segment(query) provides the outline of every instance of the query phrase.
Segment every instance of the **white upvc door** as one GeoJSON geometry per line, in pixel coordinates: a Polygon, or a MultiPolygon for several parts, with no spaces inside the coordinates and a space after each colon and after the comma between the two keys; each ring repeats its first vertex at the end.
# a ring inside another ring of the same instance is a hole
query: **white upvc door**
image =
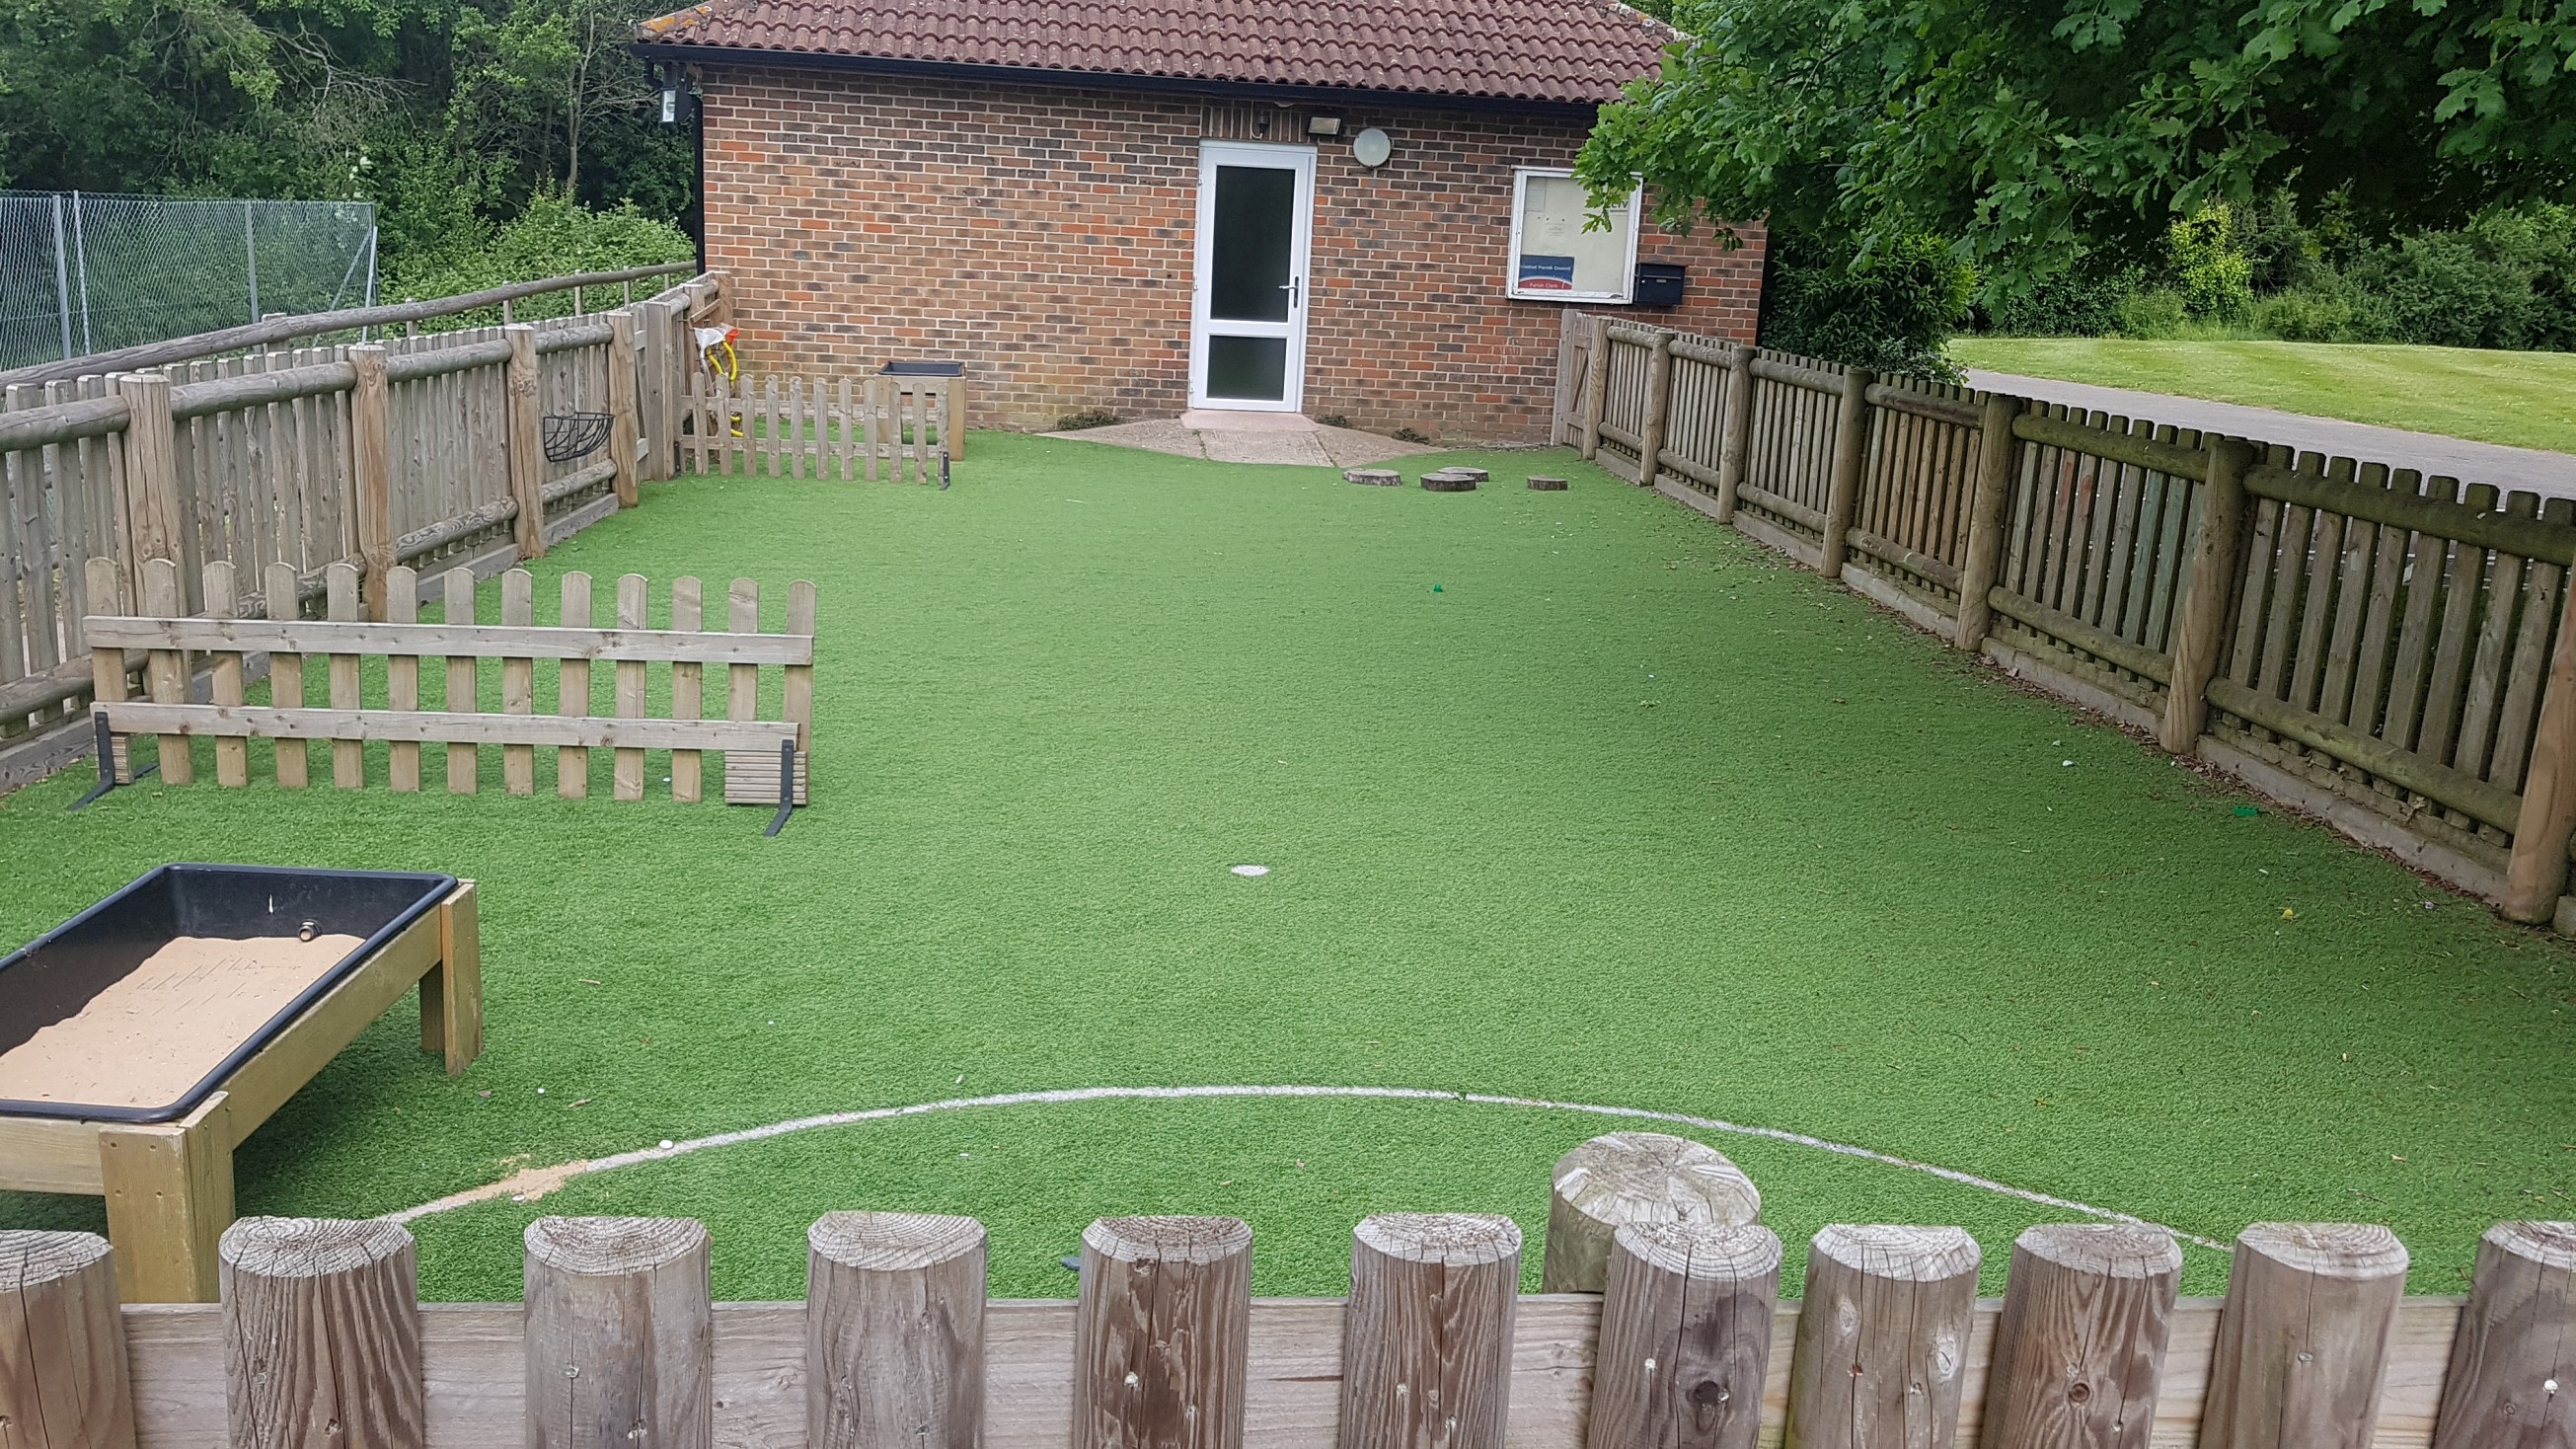
{"type": "Polygon", "coordinates": [[[1203,141],[1198,196],[1189,400],[1194,407],[1292,412],[1300,410],[1309,294],[1308,266],[1316,153],[1309,147],[1203,141]]]}

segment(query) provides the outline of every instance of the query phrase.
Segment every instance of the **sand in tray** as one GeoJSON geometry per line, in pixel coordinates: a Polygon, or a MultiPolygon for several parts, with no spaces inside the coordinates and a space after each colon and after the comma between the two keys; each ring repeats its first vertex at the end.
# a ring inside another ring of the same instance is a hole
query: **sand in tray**
{"type": "Polygon", "coordinates": [[[331,934],[305,941],[290,937],[236,939],[177,937],[92,998],[79,1013],[42,1029],[0,1058],[0,1099],[151,1109],[171,1104],[221,1063],[227,1055],[362,943],[355,935],[331,934]]]}

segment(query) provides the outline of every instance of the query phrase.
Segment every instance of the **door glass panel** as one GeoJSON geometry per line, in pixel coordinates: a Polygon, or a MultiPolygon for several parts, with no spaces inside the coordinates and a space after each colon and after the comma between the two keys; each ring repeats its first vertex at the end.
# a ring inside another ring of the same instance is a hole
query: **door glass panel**
{"type": "Polygon", "coordinates": [[[1282,168],[1219,165],[1216,169],[1211,242],[1210,317],[1235,320],[1286,321],[1289,316],[1293,219],[1297,172],[1282,168]]]}
{"type": "Polygon", "coordinates": [[[1251,401],[1282,401],[1285,397],[1287,342],[1286,338],[1210,335],[1207,340],[1208,357],[1206,390],[1209,397],[1251,401]]]}

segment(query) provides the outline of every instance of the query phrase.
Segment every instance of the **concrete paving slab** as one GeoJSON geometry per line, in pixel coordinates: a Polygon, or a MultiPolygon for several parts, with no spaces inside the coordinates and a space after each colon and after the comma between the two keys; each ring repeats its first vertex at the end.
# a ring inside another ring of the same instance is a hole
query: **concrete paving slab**
{"type": "Polygon", "coordinates": [[[1438,446],[1408,443],[1360,430],[1319,425],[1297,414],[1194,411],[1175,419],[1148,420],[1042,435],[1221,461],[1306,466],[1354,467],[1372,465],[1407,456],[1442,451],[1438,446]]]}
{"type": "Polygon", "coordinates": [[[2315,452],[2420,469],[2425,475],[2452,475],[2467,483],[2489,483],[2507,491],[2521,489],[2552,497],[2576,497],[2576,455],[2506,446],[2216,401],[1973,369],[1966,375],[1975,387],[2131,417],[2244,437],[2315,452]]]}

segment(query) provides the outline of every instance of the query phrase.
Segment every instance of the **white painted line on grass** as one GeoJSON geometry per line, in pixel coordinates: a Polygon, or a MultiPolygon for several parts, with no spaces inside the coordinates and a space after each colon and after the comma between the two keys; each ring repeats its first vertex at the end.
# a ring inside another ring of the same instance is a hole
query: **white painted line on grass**
{"type": "Polygon", "coordinates": [[[644,1148],[597,1158],[523,1170],[504,1179],[382,1216],[400,1224],[497,1198],[543,1196],[576,1177],[813,1130],[962,1110],[1126,1100],[1170,1100],[1228,1098],[1348,1098],[1447,1102],[1571,1112],[1679,1125],[1710,1132],[1780,1141],[1918,1173],[2015,1199],[2106,1221],[2161,1228],[2194,1245],[2225,1252],[2231,1245],[2122,1212],[2003,1183],[1974,1174],[1783,1129],[1744,1124],[1678,1112],[1501,1095],[1386,1086],[1272,1084],[1268,1085],[1112,1086],[1026,1091],[821,1114],[644,1148]]]}

